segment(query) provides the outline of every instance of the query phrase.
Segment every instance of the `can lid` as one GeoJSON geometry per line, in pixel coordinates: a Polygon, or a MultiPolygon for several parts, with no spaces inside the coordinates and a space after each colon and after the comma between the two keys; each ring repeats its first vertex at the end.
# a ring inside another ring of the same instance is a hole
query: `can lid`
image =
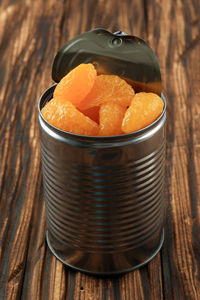
{"type": "Polygon", "coordinates": [[[59,82],[68,72],[77,66],[82,63],[90,63],[94,64],[98,74],[110,74],[117,75],[124,79],[132,85],[137,92],[141,91],[154,92],[161,96],[161,75],[158,60],[154,52],[146,42],[140,38],[134,36],[128,35],[121,31],[113,33],[101,28],[99,29],[95,29],[81,34],[66,43],[58,52],[54,59],[52,71],[52,77],[55,82],[59,82]]]}

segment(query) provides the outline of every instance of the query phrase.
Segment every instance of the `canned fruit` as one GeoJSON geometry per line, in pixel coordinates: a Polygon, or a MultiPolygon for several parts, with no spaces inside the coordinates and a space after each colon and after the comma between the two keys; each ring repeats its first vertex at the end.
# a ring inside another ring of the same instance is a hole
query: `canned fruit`
{"type": "Polygon", "coordinates": [[[75,68],[71,71],[64,77],[61,80],[56,87],[54,93],[53,97],[63,103],[66,101],[69,101],[76,106],[78,106],[81,102],[88,94],[91,90],[94,84],[96,76],[96,71],[93,65],[91,64],[81,64],[75,68]]]}
{"type": "Polygon", "coordinates": [[[53,99],[47,103],[42,109],[41,112],[45,120],[55,127],[68,132],[77,134],[91,136],[97,136],[99,131],[98,124],[82,113],[70,102],[69,101],[65,101],[65,103],[61,103],[58,99],[53,99]]]}
{"type": "Polygon", "coordinates": [[[91,119],[97,123],[99,123],[99,111],[100,107],[92,107],[90,108],[89,108],[85,110],[80,110],[83,114],[87,116],[91,119]]]}
{"type": "Polygon", "coordinates": [[[127,110],[124,117],[122,124],[122,131],[125,133],[130,133],[141,129],[149,125],[157,119],[161,114],[163,110],[164,104],[161,98],[156,94],[152,93],[140,92],[135,95],[132,101],[130,106],[127,110]]]}
{"type": "Polygon", "coordinates": [[[99,119],[99,135],[102,136],[109,136],[123,134],[122,129],[121,131],[122,120],[123,120],[126,109],[126,108],[116,103],[112,102],[107,102],[103,104],[102,104],[100,108],[99,119]]]}
{"type": "Polygon", "coordinates": [[[135,94],[134,89],[123,79],[115,75],[97,75],[93,64],[80,64],[63,78],[57,85],[54,92],[52,100],[48,102],[42,110],[42,114],[45,120],[54,126],[62,130],[72,133],[91,136],[110,136],[133,132],[141,129],[149,125],[159,117],[163,110],[164,104],[162,100],[157,94],[142,92],[135,94]]]}
{"type": "Polygon", "coordinates": [[[98,106],[99,106],[107,102],[114,102],[121,105],[121,106],[126,107],[130,105],[134,95],[135,95],[134,89],[123,79],[116,75],[101,75],[97,76],[93,87],[91,91],[86,97],[83,102],[80,103],[80,108],[83,109],[87,109],[91,107],[98,106]]]}

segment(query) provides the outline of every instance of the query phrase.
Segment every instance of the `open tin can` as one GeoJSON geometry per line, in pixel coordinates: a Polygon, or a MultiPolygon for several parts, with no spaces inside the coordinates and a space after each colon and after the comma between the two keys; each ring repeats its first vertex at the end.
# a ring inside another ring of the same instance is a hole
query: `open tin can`
{"type": "Polygon", "coordinates": [[[39,119],[43,174],[47,224],[48,228],[47,237],[48,246],[56,257],[65,264],[78,270],[96,274],[116,274],[135,269],[149,262],[159,251],[163,243],[164,237],[163,225],[164,207],[165,146],[166,142],[165,124],[166,118],[166,102],[163,94],[164,107],[162,115],[148,127],[133,133],[109,137],[90,137],[73,134],[57,129],[44,120],[41,113],[41,108],[52,98],[56,83],[44,92],[39,103],[39,119]]]}

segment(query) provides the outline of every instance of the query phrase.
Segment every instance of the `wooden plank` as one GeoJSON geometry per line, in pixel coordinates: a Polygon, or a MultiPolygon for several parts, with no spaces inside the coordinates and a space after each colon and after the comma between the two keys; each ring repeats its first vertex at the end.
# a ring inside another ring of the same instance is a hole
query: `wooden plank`
{"type": "Polygon", "coordinates": [[[158,1],[148,1],[148,34],[149,42],[156,50],[161,65],[164,87],[168,100],[168,125],[167,134],[168,138],[167,157],[168,166],[167,173],[167,181],[166,198],[168,201],[166,204],[167,212],[166,217],[166,233],[165,242],[162,253],[163,280],[165,299],[199,299],[200,295],[199,276],[199,258],[200,248],[199,221],[200,213],[198,201],[199,191],[199,139],[200,135],[197,126],[199,126],[199,96],[200,92],[199,83],[199,69],[194,65],[200,61],[200,32],[199,15],[200,5],[199,1],[182,1],[176,0],[163,3],[158,1]]]}
{"type": "Polygon", "coordinates": [[[65,284],[62,274],[63,266],[52,257],[47,250],[45,243],[45,226],[44,203],[42,195],[42,182],[39,147],[37,102],[41,93],[51,82],[51,62],[58,47],[60,37],[59,28],[62,18],[63,4],[49,1],[47,8],[43,1],[25,2],[20,0],[11,5],[5,1],[1,1],[1,29],[0,34],[1,48],[1,68],[4,72],[0,79],[1,91],[0,99],[1,107],[0,113],[1,121],[0,135],[2,168],[0,172],[1,190],[1,200],[0,204],[1,214],[0,218],[1,230],[1,256],[0,260],[1,282],[0,299],[40,299],[40,295],[45,295],[58,293],[62,294],[62,288],[65,284]],[[50,284],[53,276],[53,285],[50,284]]]}

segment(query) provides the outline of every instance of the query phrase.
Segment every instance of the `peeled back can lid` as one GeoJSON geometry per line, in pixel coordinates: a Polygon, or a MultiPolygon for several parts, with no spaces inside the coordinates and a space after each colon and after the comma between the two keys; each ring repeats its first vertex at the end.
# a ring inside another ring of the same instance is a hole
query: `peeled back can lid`
{"type": "Polygon", "coordinates": [[[97,71],[97,74],[117,75],[124,79],[133,86],[136,92],[144,91],[157,93],[160,97],[162,91],[161,76],[158,60],[154,52],[146,42],[140,38],[126,34],[120,31],[112,33],[104,29],[95,29],[81,34],[66,43],[58,52],[53,62],[52,77],[55,82],[59,82],[64,76],[81,63],[92,63],[95,67],[97,71]]]}

